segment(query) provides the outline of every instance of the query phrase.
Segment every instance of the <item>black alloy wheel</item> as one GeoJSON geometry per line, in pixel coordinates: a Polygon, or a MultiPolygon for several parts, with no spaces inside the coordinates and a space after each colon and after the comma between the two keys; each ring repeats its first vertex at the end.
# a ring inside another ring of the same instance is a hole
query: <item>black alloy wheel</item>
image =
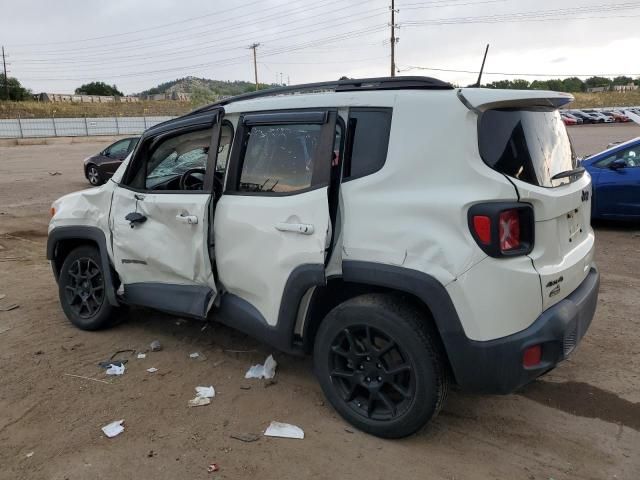
{"type": "Polygon", "coordinates": [[[326,397],[339,414],[358,429],[383,438],[399,438],[415,433],[440,411],[448,390],[448,364],[436,330],[427,312],[405,297],[395,294],[371,293],[349,299],[332,309],[320,323],[314,341],[313,360],[315,373],[326,397]]]}
{"type": "Polygon", "coordinates": [[[87,257],[77,259],[68,267],[67,272],[69,280],[69,284],[65,286],[65,292],[69,306],[80,318],[88,319],[92,317],[98,312],[104,301],[105,294],[104,281],[101,269],[92,259],[87,257]]]}
{"type": "Polygon", "coordinates": [[[361,325],[346,328],[339,333],[331,346],[330,363],[330,375],[333,383],[341,393],[343,399],[355,413],[367,418],[385,421],[393,419],[403,414],[411,403],[415,395],[415,382],[413,368],[407,356],[395,341],[374,327],[361,325]]]}
{"type": "Polygon", "coordinates": [[[111,325],[114,308],[107,299],[107,279],[104,273],[103,263],[98,250],[92,246],[86,245],[75,248],[67,255],[60,269],[58,281],[60,303],[68,319],[76,326],[84,330],[97,330],[111,325]]]}

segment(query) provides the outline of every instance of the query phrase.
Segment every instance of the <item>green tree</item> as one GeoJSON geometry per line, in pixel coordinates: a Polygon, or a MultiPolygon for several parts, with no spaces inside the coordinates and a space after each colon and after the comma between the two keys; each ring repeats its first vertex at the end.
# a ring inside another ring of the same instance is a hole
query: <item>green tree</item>
{"type": "Polygon", "coordinates": [[[564,91],[569,92],[580,92],[585,90],[585,84],[580,78],[576,77],[570,77],[566,78],[562,81],[564,86],[564,91]]]}
{"type": "Polygon", "coordinates": [[[31,100],[33,97],[31,90],[24,88],[16,78],[12,77],[5,78],[4,74],[0,74],[0,100],[22,101],[27,100],[31,100]],[[7,90],[8,92],[8,98],[7,95],[7,90]]]}
{"type": "Polygon", "coordinates": [[[627,85],[633,83],[633,79],[631,77],[625,76],[618,76],[613,79],[613,85],[627,85]]]}
{"type": "Polygon", "coordinates": [[[115,84],[111,86],[103,82],[92,82],[83,85],[76,89],[75,94],[94,95],[117,96],[124,96],[123,93],[118,90],[115,84]]]}
{"type": "Polygon", "coordinates": [[[534,80],[531,84],[531,89],[540,90],[550,90],[549,86],[548,81],[544,80],[534,80]]]}
{"type": "Polygon", "coordinates": [[[190,101],[194,108],[198,107],[215,102],[219,96],[215,92],[209,89],[205,88],[194,88],[191,93],[190,101]]]}
{"type": "Polygon", "coordinates": [[[515,79],[511,82],[511,86],[510,88],[523,90],[530,89],[530,83],[528,80],[522,79],[515,79]]]}
{"type": "Polygon", "coordinates": [[[585,80],[585,85],[587,88],[602,87],[608,87],[611,83],[611,79],[604,77],[593,76],[585,80]]]}

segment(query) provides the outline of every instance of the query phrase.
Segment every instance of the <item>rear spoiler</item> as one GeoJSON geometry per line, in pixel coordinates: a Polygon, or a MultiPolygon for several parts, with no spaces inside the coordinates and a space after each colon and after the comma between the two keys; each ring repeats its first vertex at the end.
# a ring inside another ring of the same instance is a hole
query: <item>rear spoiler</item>
{"type": "Polygon", "coordinates": [[[457,90],[457,96],[464,105],[471,110],[477,113],[481,113],[487,110],[501,108],[512,108],[543,107],[557,109],[573,101],[574,97],[568,93],[547,91],[529,90],[505,90],[481,88],[461,88],[457,90]]]}

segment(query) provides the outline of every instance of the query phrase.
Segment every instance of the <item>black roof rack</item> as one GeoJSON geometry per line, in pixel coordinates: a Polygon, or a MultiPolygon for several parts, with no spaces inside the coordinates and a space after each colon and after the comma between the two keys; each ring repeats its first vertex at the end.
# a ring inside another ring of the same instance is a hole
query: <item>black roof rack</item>
{"type": "Polygon", "coordinates": [[[313,83],[266,89],[247,93],[227,98],[192,111],[188,115],[200,113],[235,102],[265,97],[291,94],[330,92],[362,91],[381,90],[414,89],[443,90],[454,89],[450,84],[434,78],[418,76],[407,76],[403,77],[387,77],[356,79],[349,79],[334,81],[313,83]]]}

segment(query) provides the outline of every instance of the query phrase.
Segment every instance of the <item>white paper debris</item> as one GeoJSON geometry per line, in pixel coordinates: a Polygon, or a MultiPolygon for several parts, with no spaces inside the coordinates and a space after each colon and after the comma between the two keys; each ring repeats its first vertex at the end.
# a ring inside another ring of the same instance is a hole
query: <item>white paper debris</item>
{"type": "Polygon", "coordinates": [[[112,363],[108,369],[107,368],[106,374],[109,375],[120,375],[124,374],[125,370],[125,365],[123,364],[119,365],[113,364],[112,363]]]}
{"type": "Polygon", "coordinates": [[[124,422],[124,420],[118,420],[111,423],[101,428],[106,436],[110,438],[114,437],[118,435],[124,431],[124,427],[122,425],[124,422]]]}
{"type": "Polygon", "coordinates": [[[188,402],[189,406],[193,407],[198,406],[208,405],[210,402],[210,398],[213,398],[215,395],[215,390],[213,386],[205,387],[207,386],[199,386],[195,388],[196,392],[196,397],[188,402]]]}
{"type": "Polygon", "coordinates": [[[190,400],[189,400],[188,404],[190,407],[194,407],[207,405],[211,403],[211,402],[210,398],[204,397],[200,397],[196,396],[196,397],[190,400]]]}
{"type": "Polygon", "coordinates": [[[154,367],[150,367],[152,368],[148,368],[146,371],[150,373],[154,373],[158,371],[158,369],[154,367]]]}
{"type": "Polygon", "coordinates": [[[274,378],[277,364],[272,355],[269,355],[265,361],[264,365],[258,364],[253,366],[247,371],[245,375],[245,379],[255,378],[259,378],[270,379],[274,378]]]}
{"type": "Polygon", "coordinates": [[[199,357],[201,355],[197,352],[196,352],[189,354],[189,357],[194,359],[199,357]]]}
{"type": "Polygon", "coordinates": [[[199,387],[196,387],[196,397],[213,398],[215,395],[215,390],[213,386],[205,387],[201,386],[197,386],[199,387]]]}
{"type": "Polygon", "coordinates": [[[26,454],[26,458],[31,458],[34,454],[34,452],[32,451],[26,454]]]}
{"type": "Polygon", "coordinates": [[[266,430],[264,434],[265,436],[287,438],[300,439],[304,439],[304,431],[300,428],[294,425],[273,421],[266,430]]]}
{"type": "Polygon", "coordinates": [[[138,353],[137,356],[138,359],[144,359],[146,358],[146,354],[144,353],[138,353]]]}

